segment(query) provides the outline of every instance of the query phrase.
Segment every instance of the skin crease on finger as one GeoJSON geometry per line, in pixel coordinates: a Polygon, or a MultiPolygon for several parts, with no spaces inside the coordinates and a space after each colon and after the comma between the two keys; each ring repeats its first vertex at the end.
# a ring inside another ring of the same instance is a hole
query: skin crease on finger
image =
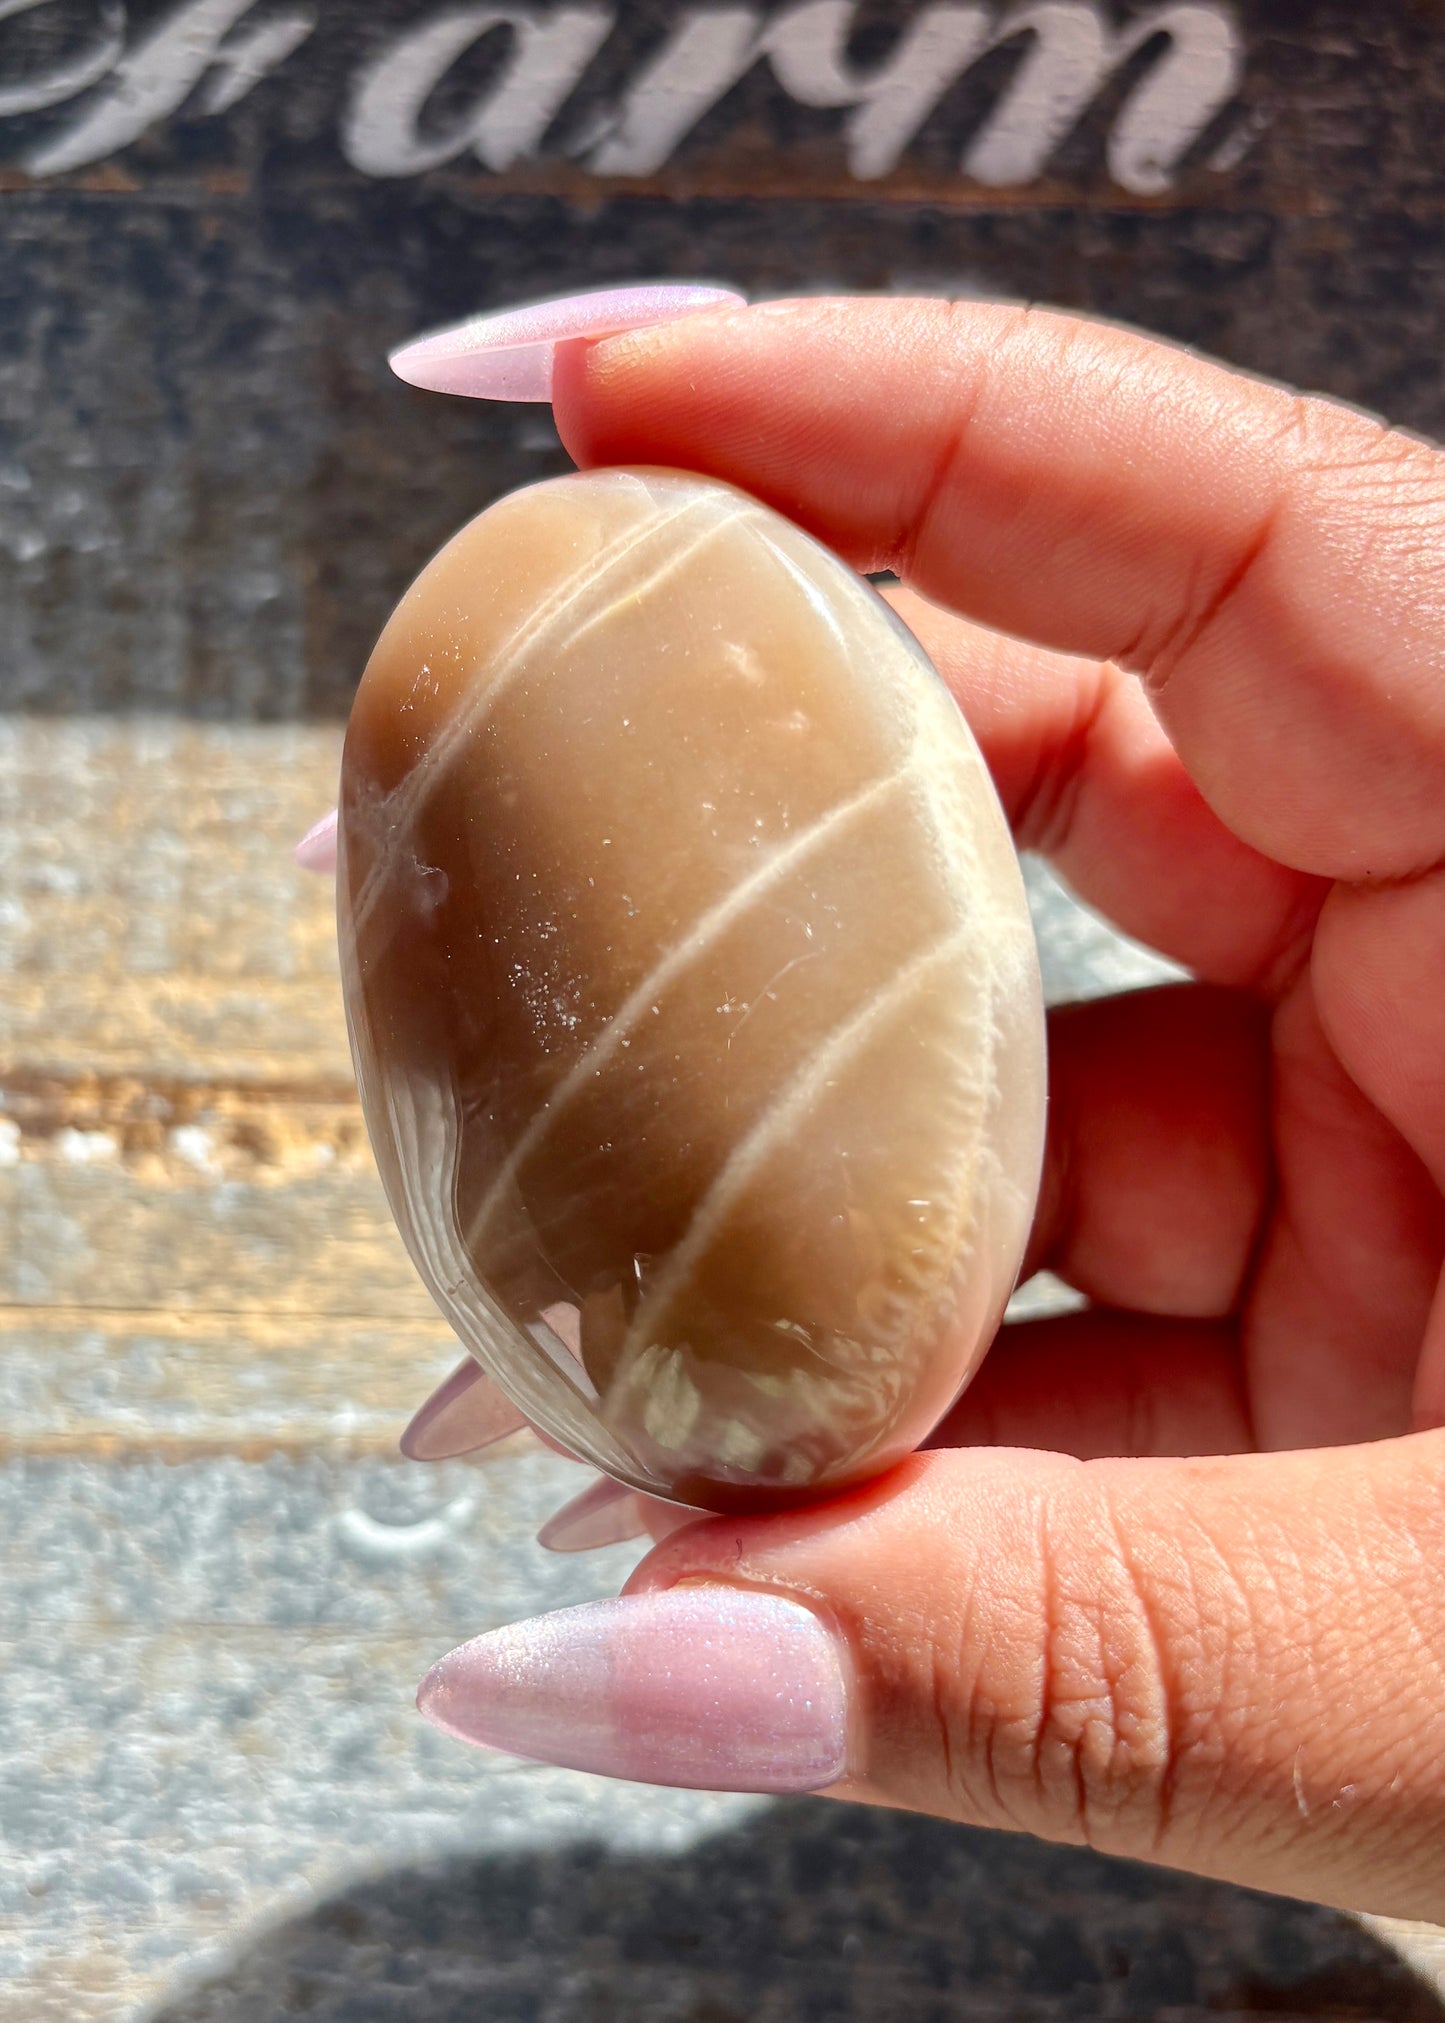
{"type": "Polygon", "coordinates": [[[626,1592],[646,1592],[709,1576],[797,1596],[835,1623],[856,1665],[854,1772],[832,1794],[1041,1835],[1361,1909],[1437,1918],[1444,1900],[1445,1599],[1433,1574],[1445,1537],[1434,1443],[1403,1441],[1409,1462],[1386,1480],[1380,1448],[1171,1465],[1167,1491],[1153,1462],[1105,1460],[1082,1465],[1059,1456],[1002,1449],[920,1455],[890,1478],[803,1517],[707,1520],[670,1533],[634,1574],[626,1592]],[[1343,1501],[1358,1513],[1346,1550],[1334,1516],[1343,1501]],[[1337,1715],[1327,1730],[1315,1718],[1321,1696],[1337,1715]]]}
{"type": "Polygon", "coordinates": [[[1186,772],[1136,679],[1109,664],[1071,658],[966,622],[902,586],[888,590],[889,601],[924,646],[963,709],[984,752],[1020,846],[1047,855],[1078,895],[1136,938],[1181,962],[1203,979],[1279,996],[1299,967],[1329,882],[1287,869],[1241,841],[1213,813],[1186,772]]]}
{"type": "Polygon", "coordinates": [[[808,1515],[674,1527],[634,1575],[634,1591],[708,1578],[797,1594],[840,1632],[855,1676],[850,1795],[1092,1844],[1262,1886],[1409,1916],[1445,1916],[1445,1525],[1441,1436],[1406,1429],[1445,1422],[1442,1175],[1445,1170],[1445,890],[1444,457],[1367,417],[1235,375],[1166,345],[1062,316],[980,303],[807,302],[730,312],[559,352],[553,397],[562,437],[579,461],[682,464],[754,491],[864,567],[898,569],[896,598],[975,726],[1021,840],[1045,849],[1085,898],[1234,997],[1185,989],[1054,1019],[1057,1114],[1035,1251],[1098,1301],[1091,1312],[1008,1330],[932,1450],[884,1481],[808,1515]],[[1131,1257],[1130,1230],[1142,1225],[1158,1247],[1131,1257]]]}
{"type": "MultiPolygon", "coordinates": [[[[1336,889],[1322,916],[1314,947],[1323,1028],[1361,1089],[1416,1147],[1438,1190],[1445,1182],[1445,872],[1380,890],[1336,889]]],[[[1413,1421],[1418,1427],[1445,1426],[1445,1297],[1437,1290],[1414,1380],[1413,1421]]]]}

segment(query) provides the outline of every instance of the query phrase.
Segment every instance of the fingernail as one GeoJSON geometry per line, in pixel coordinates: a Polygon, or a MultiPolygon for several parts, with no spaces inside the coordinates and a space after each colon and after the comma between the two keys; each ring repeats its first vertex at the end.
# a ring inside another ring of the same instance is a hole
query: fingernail
{"type": "Polygon", "coordinates": [[[297,864],[306,870],[321,873],[334,873],[337,867],[337,835],[338,811],[333,810],[311,827],[294,847],[293,855],[297,864]]]}
{"type": "Polygon", "coordinates": [[[779,1595],[718,1585],[691,1585],[584,1605],[508,1626],[460,1647],[441,1660],[422,1682],[417,1705],[427,1719],[447,1734],[537,1761],[642,1783],[733,1792],[788,1793],[821,1789],[839,1780],[846,1763],[847,1681],[843,1654],[823,1621],[809,1609],[779,1595]]]}
{"type": "Polygon", "coordinates": [[[562,341],[593,339],[717,308],[742,304],[746,298],[732,289],[691,284],[655,282],[567,296],[479,317],[417,339],[390,355],[390,366],[405,382],[424,389],[488,399],[543,402],[551,400],[555,347],[562,341]]]}
{"type": "Polygon", "coordinates": [[[640,1497],[639,1501],[647,1531],[655,1543],[659,1543],[673,1533],[690,1525],[708,1520],[714,1514],[704,1509],[682,1506],[650,1497],[640,1497]]]}
{"type": "Polygon", "coordinates": [[[410,1421],[400,1439],[400,1451],[406,1458],[419,1461],[438,1461],[478,1451],[522,1430],[529,1421],[469,1357],[435,1390],[410,1421]]]}
{"type": "Polygon", "coordinates": [[[537,1532],[537,1542],[545,1549],[560,1553],[581,1552],[643,1536],[646,1532],[636,1492],[608,1477],[601,1477],[557,1510],[537,1532]]]}

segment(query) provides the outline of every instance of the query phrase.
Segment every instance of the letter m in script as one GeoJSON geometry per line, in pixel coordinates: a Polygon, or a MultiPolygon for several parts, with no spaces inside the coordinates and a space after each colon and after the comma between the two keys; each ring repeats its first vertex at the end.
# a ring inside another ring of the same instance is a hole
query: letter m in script
{"type": "Polygon", "coordinates": [[[702,117],[760,62],[769,65],[782,88],[800,104],[844,110],[849,169],[860,179],[887,175],[948,90],[990,51],[1018,42],[1026,51],[1007,88],[965,150],[962,167],[975,180],[996,186],[1025,184],[1043,173],[1051,156],[1111,78],[1142,51],[1151,56],[1125,96],[1108,136],[1107,163],[1112,178],[1131,192],[1153,195],[1168,188],[1180,160],[1237,91],[1242,69],[1241,38],[1231,10],[1220,4],[1169,4],[1152,7],[1115,28],[1089,0],[1045,0],[1004,11],[987,5],[938,4],[921,9],[882,62],[865,70],[849,59],[848,47],[857,10],[853,0],[808,0],[768,17],[753,6],[695,8],[683,12],[668,40],[632,82],[607,130],[593,136],[587,164],[601,176],[644,176],[656,173],[702,117]]]}

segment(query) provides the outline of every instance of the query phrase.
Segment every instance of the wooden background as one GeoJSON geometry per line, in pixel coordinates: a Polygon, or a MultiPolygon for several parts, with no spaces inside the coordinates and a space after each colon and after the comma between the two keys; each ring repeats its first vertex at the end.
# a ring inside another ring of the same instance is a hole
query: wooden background
{"type": "MultiPolygon", "coordinates": [[[[387,0],[193,0],[152,5],[50,0],[0,11],[0,1700],[0,2023],[153,2015],[170,2023],[270,2023],[273,2018],[797,2019],[1443,2017],[1427,1934],[1366,1929],[1332,1914],[908,1820],[638,1790],[463,1753],[410,1714],[413,1679],[451,1641],[528,1611],[615,1589],[630,1555],[549,1561],[529,1536],[573,1472],[538,1453],[425,1472],[393,1458],[397,1427],[452,1357],[384,1215],[351,1087],[325,891],[293,870],[287,846],[331,800],[345,706],[389,603],[437,542],[492,495],[562,464],[546,413],[433,400],[390,379],[385,350],[418,328],[486,306],[622,277],[716,277],[762,295],[844,287],[1036,296],[1134,322],[1430,430],[1443,429],[1445,10],[1420,4],[975,9],[982,43],[881,180],[856,175],[851,108],[806,106],[763,56],[643,173],[599,170],[649,74],[685,34],[716,34],[719,9],[625,3],[531,150],[500,169],[475,158],[526,28],[477,36],[409,120],[399,63],[456,10],[387,0]],[[1163,170],[1118,169],[1130,108],[1163,77],[1163,170]],[[384,171],[357,115],[366,80],[393,130],[437,166],[384,171]],[[970,174],[998,121],[1028,173],[970,174]],[[1048,117],[1072,93],[1077,108],[1037,162],[1048,117]]],[[[931,10],[910,5],[758,6],[749,33],[792,21],[813,76],[861,97],[931,10]]],[[[1122,987],[1158,972],[1034,878],[1054,994],[1122,987]]]]}
{"type": "MultiPolygon", "coordinates": [[[[223,115],[202,111],[210,67],[176,110],[128,147],[66,174],[30,177],[22,165],[68,133],[97,93],[0,124],[0,356],[0,537],[12,634],[0,673],[0,703],[53,712],[146,708],[238,722],[342,717],[361,662],[397,592],[456,523],[494,494],[559,465],[545,414],[427,398],[389,377],[386,350],[418,329],[498,303],[631,276],[715,277],[761,295],[831,288],[961,290],[1045,299],[1130,321],[1304,386],[1328,390],[1424,431],[1443,431],[1445,10],[1421,0],[1372,7],[1285,0],[1191,10],[1226,24],[1238,44],[1240,87],[1162,193],[1122,190],[1105,169],[1108,138],[1150,49],[1104,83],[1036,180],[985,189],[954,168],[986,113],[1015,91],[1031,37],[1019,34],[966,74],[882,184],[849,176],[841,136],[846,114],[796,107],[762,63],[679,144],[662,172],[640,179],[591,175],[565,150],[690,10],[659,0],[627,0],[618,33],[589,68],[543,157],[494,175],[466,154],[429,174],[373,178],[349,166],[340,139],[359,72],[403,33],[448,11],[434,0],[316,0],[302,7],[201,0],[217,18],[315,20],[310,36],[223,115]],[[1244,150],[1232,169],[1206,163],[1227,142],[1244,150]]],[[[92,42],[101,6],[50,1],[0,25],[0,77],[39,79],[92,42]]],[[[442,131],[495,85],[501,33],[461,61],[425,123],[442,131]]],[[[857,9],[863,49],[876,39],[924,10],[888,4],[857,9]]],[[[179,10],[132,2],[125,39],[141,49],[179,10]]]]}

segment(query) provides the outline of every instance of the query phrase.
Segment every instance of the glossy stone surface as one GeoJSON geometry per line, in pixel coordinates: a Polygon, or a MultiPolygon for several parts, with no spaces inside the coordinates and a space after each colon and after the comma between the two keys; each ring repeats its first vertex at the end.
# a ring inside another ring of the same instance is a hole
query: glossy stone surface
{"type": "Polygon", "coordinates": [[[553,480],[505,498],[462,531],[425,570],[394,613],[366,669],[348,728],[342,777],[338,903],[347,1010],[365,1113],[393,1212],[416,1265],[468,1350],[539,1428],[620,1480],[687,1503],[738,1509],[818,1494],[891,1465],[928,1435],[981,1358],[1011,1290],[1032,1213],[1043,1133],[1043,1024],[1036,955],[1017,861],[980,754],[925,656],[869,586],[792,524],[729,488],[675,472],[607,471],[553,480]]]}

